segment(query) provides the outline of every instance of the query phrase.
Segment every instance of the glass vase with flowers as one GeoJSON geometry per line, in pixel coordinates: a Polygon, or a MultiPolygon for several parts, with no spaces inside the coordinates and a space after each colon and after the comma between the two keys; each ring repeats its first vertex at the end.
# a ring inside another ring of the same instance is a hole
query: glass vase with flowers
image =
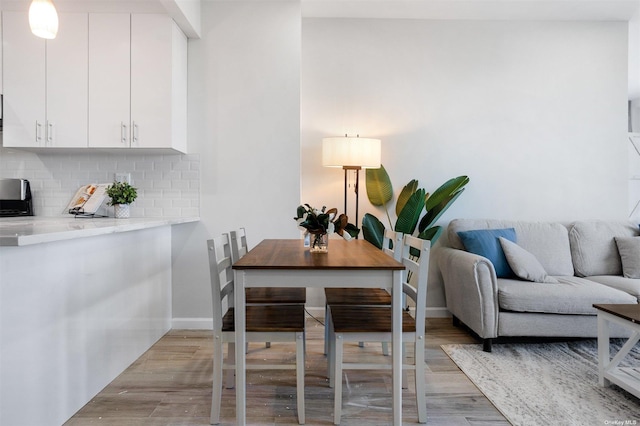
{"type": "Polygon", "coordinates": [[[336,208],[327,209],[325,205],[320,209],[315,208],[307,204],[298,206],[295,219],[299,227],[305,230],[305,242],[308,241],[310,252],[315,253],[326,253],[328,249],[329,235],[336,232],[346,240],[349,240],[358,235],[359,229],[352,224],[348,223],[348,217],[344,214],[339,215],[336,208]]]}

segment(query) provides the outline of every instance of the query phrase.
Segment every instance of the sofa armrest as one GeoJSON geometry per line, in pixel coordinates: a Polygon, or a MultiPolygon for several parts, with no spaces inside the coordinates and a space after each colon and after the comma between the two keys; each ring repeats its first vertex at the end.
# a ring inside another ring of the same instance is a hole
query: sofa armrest
{"type": "Polygon", "coordinates": [[[493,264],[487,258],[461,250],[445,247],[439,247],[437,256],[438,265],[443,277],[447,307],[451,313],[475,332],[483,339],[490,339],[498,336],[498,291],[496,274],[493,264]]]}

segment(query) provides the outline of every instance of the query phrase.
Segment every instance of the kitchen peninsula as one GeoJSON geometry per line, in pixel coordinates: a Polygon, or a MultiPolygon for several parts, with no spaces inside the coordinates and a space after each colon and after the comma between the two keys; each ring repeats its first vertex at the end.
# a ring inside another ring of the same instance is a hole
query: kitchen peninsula
{"type": "Polygon", "coordinates": [[[124,219],[102,218],[81,218],[24,217],[0,219],[0,408],[0,424],[23,425],[62,424],[171,328],[172,245],[171,240],[171,227],[195,221],[199,218],[138,218],[124,219]]]}

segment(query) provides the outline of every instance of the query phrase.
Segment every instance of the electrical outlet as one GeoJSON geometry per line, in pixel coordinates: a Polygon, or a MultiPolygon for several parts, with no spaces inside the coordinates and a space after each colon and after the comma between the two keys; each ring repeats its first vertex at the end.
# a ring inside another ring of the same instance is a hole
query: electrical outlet
{"type": "Polygon", "coordinates": [[[130,173],[126,173],[116,172],[114,175],[114,181],[126,183],[131,183],[131,177],[130,173]]]}

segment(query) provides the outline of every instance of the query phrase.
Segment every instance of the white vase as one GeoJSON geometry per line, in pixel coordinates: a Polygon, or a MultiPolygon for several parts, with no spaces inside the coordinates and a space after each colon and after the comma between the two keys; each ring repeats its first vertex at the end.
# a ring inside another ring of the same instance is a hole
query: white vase
{"type": "Polygon", "coordinates": [[[130,216],[130,205],[128,204],[116,204],[114,205],[115,217],[118,218],[129,218],[130,216]]]}

